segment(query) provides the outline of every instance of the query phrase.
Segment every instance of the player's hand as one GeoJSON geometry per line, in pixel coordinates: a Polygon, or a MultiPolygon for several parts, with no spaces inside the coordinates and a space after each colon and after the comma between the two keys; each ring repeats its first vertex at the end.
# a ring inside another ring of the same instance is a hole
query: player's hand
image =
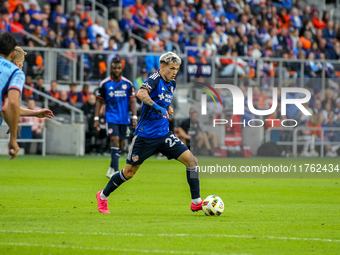
{"type": "Polygon", "coordinates": [[[164,108],[162,108],[160,112],[159,110],[158,113],[162,115],[162,117],[168,119],[169,117],[168,111],[164,108]]]}
{"type": "Polygon", "coordinates": [[[169,107],[169,111],[168,112],[170,116],[173,116],[174,112],[173,108],[170,106],[169,107]]]}
{"type": "Polygon", "coordinates": [[[47,109],[40,109],[42,110],[38,110],[36,116],[38,118],[45,118],[45,117],[49,118],[53,118],[54,116],[53,112],[51,110],[47,109]]]}
{"type": "Polygon", "coordinates": [[[94,127],[99,133],[100,129],[100,124],[98,120],[97,120],[95,121],[94,122],[94,127]]]}
{"type": "Polygon", "coordinates": [[[9,155],[12,157],[9,159],[14,159],[12,158],[16,157],[17,154],[19,150],[19,147],[16,140],[12,141],[14,140],[11,139],[8,145],[9,153],[9,155]]]}
{"type": "Polygon", "coordinates": [[[160,114],[161,114],[163,118],[167,118],[167,119],[169,118],[168,111],[164,108],[155,103],[154,102],[153,108],[160,114]]]}
{"type": "Polygon", "coordinates": [[[137,126],[137,120],[136,119],[132,119],[132,127],[135,129],[137,126]]]}

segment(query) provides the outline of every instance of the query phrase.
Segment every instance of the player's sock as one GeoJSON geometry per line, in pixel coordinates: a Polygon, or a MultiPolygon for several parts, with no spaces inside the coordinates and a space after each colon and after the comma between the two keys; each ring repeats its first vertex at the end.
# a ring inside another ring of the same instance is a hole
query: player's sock
{"type": "MultiPolygon", "coordinates": [[[[201,203],[202,201],[203,200],[199,197],[200,198],[192,199],[192,203],[196,204],[197,205],[201,203]]],[[[104,199],[103,197],[102,199],[104,199]]]]}
{"type": "MultiPolygon", "coordinates": [[[[188,167],[186,168],[187,180],[190,187],[191,196],[192,200],[199,199],[200,199],[200,193],[199,178],[198,178],[199,176],[197,167],[188,167]]],[[[194,202],[193,202],[193,203],[197,204],[194,202]]]]}
{"type": "Polygon", "coordinates": [[[119,159],[120,155],[119,152],[119,148],[117,147],[111,147],[111,162],[110,167],[114,169],[117,173],[119,170],[119,159]]]}
{"type": "Polygon", "coordinates": [[[109,198],[103,194],[103,190],[102,192],[101,190],[100,197],[102,200],[106,200],[109,198]]]}
{"type": "Polygon", "coordinates": [[[113,175],[105,188],[102,192],[105,197],[107,197],[116,189],[123,183],[127,180],[123,173],[123,170],[117,172],[113,175]]]}

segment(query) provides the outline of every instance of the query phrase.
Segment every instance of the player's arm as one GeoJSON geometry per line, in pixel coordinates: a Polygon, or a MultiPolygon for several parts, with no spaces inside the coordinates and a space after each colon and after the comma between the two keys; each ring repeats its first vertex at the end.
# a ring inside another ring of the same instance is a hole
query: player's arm
{"type": "Polygon", "coordinates": [[[100,87],[95,90],[94,93],[95,94],[97,98],[95,110],[94,124],[94,128],[98,131],[100,131],[100,127],[99,118],[102,108],[104,104],[105,91],[105,87],[102,83],[100,86],[100,87]]]}
{"type": "Polygon", "coordinates": [[[133,94],[133,96],[130,96],[129,102],[130,106],[130,109],[132,113],[131,121],[133,128],[136,128],[137,126],[137,115],[136,102],[136,98],[133,94]]]}
{"type": "Polygon", "coordinates": [[[94,128],[98,131],[100,131],[100,127],[99,118],[101,109],[103,105],[103,100],[97,97],[97,100],[95,110],[94,124],[94,128]]]}
{"type": "Polygon", "coordinates": [[[136,102],[136,98],[134,97],[130,97],[129,102],[130,106],[130,110],[131,110],[133,116],[137,116],[136,102]]]}
{"type": "Polygon", "coordinates": [[[137,94],[136,96],[145,104],[151,106],[153,106],[155,103],[151,98],[149,95],[148,90],[143,88],[140,88],[140,89],[137,94]]]}
{"type": "Polygon", "coordinates": [[[7,98],[8,104],[6,109],[5,120],[9,126],[10,132],[10,140],[8,148],[9,148],[9,154],[11,157],[11,159],[15,157],[19,151],[19,147],[16,140],[17,140],[17,133],[18,125],[20,114],[20,93],[17,89],[12,89],[8,91],[8,100],[7,98]]]}
{"type": "Polygon", "coordinates": [[[152,107],[160,114],[165,118],[168,118],[168,113],[166,109],[160,106],[152,100],[147,89],[145,89],[142,87],[141,87],[137,94],[137,96],[143,103],[152,107]]]}
{"type": "Polygon", "coordinates": [[[31,116],[39,118],[46,118],[44,117],[50,118],[54,117],[54,115],[52,111],[48,109],[34,110],[32,110],[20,107],[20,116],[31,116]]]}
{"type": "Polygon", "coordinates": [[[163,116],[163,118],[169,118],[168,113],[168,111],[164,108],[160,106],[152,100],[149,94],[151,93],[156,86],[158,86],[158,81],[153,80],[155,79],[148,78],[143,84],[137,94],[137,97],[145,104],[154,108],[157,112],[163,116]]]}

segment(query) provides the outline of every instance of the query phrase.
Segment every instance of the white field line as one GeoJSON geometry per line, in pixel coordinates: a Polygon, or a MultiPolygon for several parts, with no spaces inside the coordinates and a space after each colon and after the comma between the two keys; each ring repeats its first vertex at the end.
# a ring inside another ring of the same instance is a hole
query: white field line
{"type": "MultiPolygon", "coordinates": [[[[109,248],[101,247],[88,247],[80,246],[64,245],[42,244],[20,243],[11,243],[13,242],[8,243],[0,242],[0,247],[1,245],[8,246],[24,246],[29,247],[50,248],[75,249],[80,250],[90,250],[111,251],[125,252],[150,253],[156,253],[161,254],[159,253],[170,254],[177,254],[196,255],[196,254],[200,255],[207,254],[206,252],[191,251],[187,251],[165,250],[160,250],[138,249],[133,249],[117,248],[113,248],[107,247],[109,248]]],[[[215,255],[251,255],[249,254],[234,254],[226,253],[210,253],[208,254],[215,255]]]]}
{"type": "Polygon", "coordinates": [[[85,235],[120,236],[137,236],[144,237],[148,236],[169,237],[190,237],[213,238],[233,238],[256,239],[267,239],[286,240],[305,241],[309,241],[332,242],[339,242],[340,244],[340,239],[331,239],[313,238],[291,237],[284,237],[266,236],[256,237],[258,236],[236,235],[223,235],[206,234],[208,235],[202,234],[184,234],[186,233],[180,234],[155,234],[133,233],[117,233],[95,232],[72,232],[46,231],[14,230],[0,230],[0,233],[12,233],[35,234],[56,234],[61,235],[74,234],[85,235]]]}

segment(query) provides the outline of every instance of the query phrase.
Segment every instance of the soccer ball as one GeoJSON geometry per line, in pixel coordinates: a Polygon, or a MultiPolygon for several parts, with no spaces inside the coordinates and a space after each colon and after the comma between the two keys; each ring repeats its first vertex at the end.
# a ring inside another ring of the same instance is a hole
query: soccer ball
{"type": "Polygon", "coordinates": [[[208,216],[215,215],[213,216],[218,216],[222,214],[224,210],[224,204],[221,198],[215,195],[210,195],[203,200],[202,207],[203,212],[208,216]]]}

